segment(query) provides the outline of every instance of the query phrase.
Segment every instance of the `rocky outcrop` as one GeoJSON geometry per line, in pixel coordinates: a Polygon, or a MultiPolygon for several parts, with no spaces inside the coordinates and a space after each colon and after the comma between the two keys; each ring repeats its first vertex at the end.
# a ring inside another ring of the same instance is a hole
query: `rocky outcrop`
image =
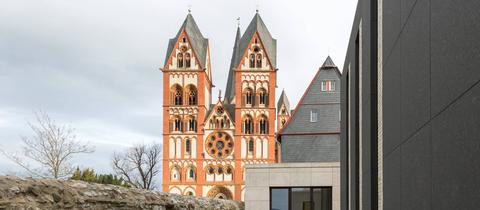
{"type": "Polygon", "coordinates": [[[21,210],[67,209],[84,210],[146,210],[198,209],[213,210],[244,210],[242,202],[227,200],[200,198],[196,198],[192,196],[184,196],[160,192],[137,189],[126,188],[112,185],[106,185],[82,182],[83,181],[71,181],[40,179],[23,179],[15,177],[5,176],[0,176],[0,210],[6,209],[21,210]]]}

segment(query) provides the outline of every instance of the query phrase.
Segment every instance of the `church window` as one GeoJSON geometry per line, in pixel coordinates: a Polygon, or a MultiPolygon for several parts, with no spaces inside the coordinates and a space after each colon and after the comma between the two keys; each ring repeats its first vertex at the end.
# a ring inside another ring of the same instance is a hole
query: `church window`
{"type": "Polygon", "coordinates": [[[281,121],[281,127],[283,127],[285,125],[286,121],[287,120],[283,119],[281,121]]]}
{"type": "Polygon", "coordinates": [[[262,88],[258,90],[258,94],[259,102],[260,105],[266,105],[268,100],[268,98],[267,93],[265,89],[262,88]]]}
{"type": "Polygon", "coordinates": [[[248,154],[251,154],[249,155],[253,154],[254,148],[254,140],[252,139],[251,138],[248,142],[248,154]]]}
{"type": "Polygon", "coordinates": [[[252,118],[248,115],[244,118],[243,123],[243,129],[242,129],[244,134],[252,134],[253,132],[253,123],[252,118]]]}
{"type": "Polygon", "coordinates": [[[174,166],[171,171],[171,177],[172,181],[179,181],[180,179],[180,171],[178,167],[176,166],[174,166]]]}
{"type": "Polygon", "coordinates": [[[178,53],[177,56],[177,67],[179,68],[183,68],[183,61],[184,63],[183,55],[182,53],[178,53]]]}
{"type": "Polygon", "coordinates": [[[196,126],[197,128],[196,124],[197,124],[195,119],[192,115],[190,118],[189,116],[188,123],[188,131],[196,131],[196,126]]]}
{"type": "Polygon", "coordinates": [[[253,103],[253,93],[252,89],[248,88],[245,90],[244,91],[244,104],[246,105],[250,105],[250,107],[253,103]]]}
{"type": "Polygon", "coordinates": [[[188,85],[187,88],[188,104],[189,105],[197,105],[197,90],[195,86],[193,85],[188,85]]]}
{"type": "Polygon", "coordinates": [[[267,134],[268,132],[268,120],[266,116],[264,115],[262,115],[259,119],[259,134],[267,134]]]}
{"type": "Polygon", "coordinates": [[[262,66],[262,55],[261,54],[257,54],[256,59],[256,68],[261,68],[262,66]]]}
{"type": "Polygon", "coordinates": [[[186,38],[184,36],[182,39],[183,44],[184,43],[186,42],[186,38]]]}
{"type": "Polygon", "coordinates": [[[186,68],[190,68],[191,64],[191,57],[189,53],[185,53],[185,66],[186,68]]]}
{"type": "Polygon", "coordinates": [[[182,129],[182,122],[180,118],[180,116],[179,118],[178,116],[174,118],[173,127],[173,131],[181,131],[182,129]]]}
{"type": "Polygon", "coordinates": [[[252,52],[252,54],[250,54],[249,63],[249,67],[251,68],[255,68],[255,56],[252,52]]]}
{"type": "Polygon", "coordinates": [[[189,139],[187,139],[185,143],[185,150],[186,154],[191,154],[191,140],[189,139]]]}
{"type": "Polygon", "coordinates": [[[171,88],[171,98],[173,102],[173,105],[182,105],[183,103],[183,97],[182,88],[177,84],[171,88]]]}
{"type": "Polygon", "coordinates": [[[286,115],[286,112],[285,107],[282,107],[281,112],[282,115],[286,115]]]}

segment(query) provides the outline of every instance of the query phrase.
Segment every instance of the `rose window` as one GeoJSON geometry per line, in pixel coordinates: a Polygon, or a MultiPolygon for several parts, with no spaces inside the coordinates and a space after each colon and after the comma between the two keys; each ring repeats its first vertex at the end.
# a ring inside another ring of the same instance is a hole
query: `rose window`
{"type": "Polygon", "coordinates": [[[209,155],[215,158],[224,158],[231,154],[233,150],[233,140],[230,135],[224,132],[214,132],[208,136],[206,141],[205,148],[209,155]]]}

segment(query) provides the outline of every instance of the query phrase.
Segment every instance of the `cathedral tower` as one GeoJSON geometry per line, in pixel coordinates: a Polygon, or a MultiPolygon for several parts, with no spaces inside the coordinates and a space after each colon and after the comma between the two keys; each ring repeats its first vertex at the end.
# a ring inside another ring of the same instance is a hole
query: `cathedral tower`
{"type": "Polygon", "coordinates": [[[275,99],[276,77],[276,44],[258,12],[251,21],[244,34],[237,28],[224,98],[219,97],[213,104],[211,93],[212,86],[208,40],[203,37],[191,14],[188,15],[176,36],[170,40],[163,72],[164,106],[163,114],[164,118],[163,138],[164,144],[163,177],[163,191],[187,195],[240,200],[244,199],[244,165],[249,164],[272,163],[276,162],[275,125],[276,114],[275,99]]]}
{"type": "Polygon", "coordinates": [[[180,29],[175,37],[169,41],[164,67],[162,68],[163,76],[163,144],[164,149],[163,160],[163,191],[174,193],[192,195],[202,195],[202,190],[201,185],[204,181],[202,171],[197,169],[202,169],[203,136],[202,125],[211,102],[211,93],[212,85],[210,64],[208,39],[204,38],[191,14],[188,14],[180,29]]]}

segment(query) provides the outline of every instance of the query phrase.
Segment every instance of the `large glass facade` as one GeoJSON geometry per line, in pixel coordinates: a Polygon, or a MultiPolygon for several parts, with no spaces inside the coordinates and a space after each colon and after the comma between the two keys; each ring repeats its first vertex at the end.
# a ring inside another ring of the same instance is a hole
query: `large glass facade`
{"type": "Polygon", "coordinates": [[[283,188],[271,188],[270,195],[270,202],[271,210],[332,210],[332,187],[285,187],[283,188]]]}

